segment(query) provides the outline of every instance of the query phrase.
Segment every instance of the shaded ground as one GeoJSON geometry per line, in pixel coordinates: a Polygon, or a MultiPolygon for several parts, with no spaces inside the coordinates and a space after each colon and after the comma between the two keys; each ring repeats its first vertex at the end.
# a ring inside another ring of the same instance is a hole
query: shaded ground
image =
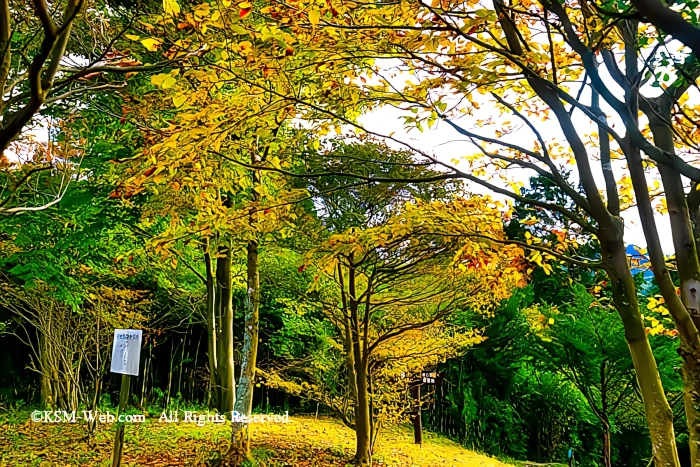
{"type": "MultiPolygon", "coordinates": [[[[115,425],[99,425],[93,442],[87,441],[84,423],[62,424],[37,423],[30,421],[30,413],[0,415],[0,467],[41,466],[109,466],[115,425]]],[[[285,466],[316,467],[346,466],[353,453],[353,433],[336,420],[299,417],[291,417],[288,424],[257,424],[253,436],[253,447],[256,460],[252,466],[279,467],[285,466]]],[[[210,424],[200,427],[193,424],[177,423],[159,423],[156,416],[143,424],[128,424],[126,431],[123,467],[148,466],[200,466],[215,465],[220,455],[228,446],[229,426],[210,424]]],[[[399,428],[380,433],[375,460],[377,465],[419,467],[506,467],[495,459],[466,450],[453,442],[426,432],[423,448],[412,444],[412,435],[409,429],[399,428]]]]}

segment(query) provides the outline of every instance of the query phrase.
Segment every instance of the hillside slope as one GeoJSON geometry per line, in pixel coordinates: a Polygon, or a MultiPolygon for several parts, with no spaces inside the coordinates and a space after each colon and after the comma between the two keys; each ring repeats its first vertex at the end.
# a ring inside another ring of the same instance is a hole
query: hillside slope
{"type": "MultiPolygon", "coordinates": [[[[111,454],[115,426],[107,424],[100,425],[93,441],[87,441],[84,424],[55,424],[30,422],[30,413],[0,415],[0,467],[39,466],[108,466],[111,454]]],[[[291,417],[288,424],[257,424],[253,434],[254,467],[345,467],[352,457],[354,441],[353,432],[336,420],[310,417],[291,417]]],[[[127,424],[126,431],[123,467],[207,466],[216,464],[221,452],[227,450],[230,433],[226,425],[209,424],[204,426],[184,423],[159,423],[156,417],[150,417],[146,423],[127,424]]],[[[409,428],[402,427],[383,431],[380,435],[375,457],[375,465],[417,467],[507,467],[498,460],[466,450],[456,443],[426,432],[423,447],[412,444],[412,434],[409,428]]]]}
{"type": "MultiPolygon", "coordinates": [[[[504,467],[507,465],[495,459],[465,449],[456,443],[431,433],[424,433],[425,441],[423,447],[413,444],[413,434],[409,429],[401,427],[380,432],[374,460],[384,465],[394,465],[414,467],[449,467],[453,466],[474,467],[504,467]]],[[[350,459],[354,450],[354,434],[340,422],[331,419],[295,418],[285,425],[270,425],[260,426],[254,434],[254,445],[258,447],[257,453],[260,458],[265,448],[269,449],[274,446],[285,447],[303,452],[322,450],[350,459]]]]}

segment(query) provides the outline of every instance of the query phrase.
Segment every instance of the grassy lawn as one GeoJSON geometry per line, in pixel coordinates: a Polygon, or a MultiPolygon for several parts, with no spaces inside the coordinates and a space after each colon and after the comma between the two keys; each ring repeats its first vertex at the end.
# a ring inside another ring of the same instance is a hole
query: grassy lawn
{"type": "MultiPolygon", "coordinates": [[[[37,423],[29,421],[29,413],[0,415],[0,467],[41,466],[106,466],[110,464],[114,425],[100,425],[92,443],[85,436],[85,426],[81,424],[59,424],[37,423]]],[[[346,466],[353,453],[354,440],[353,433],[338,421],[308,417],[291,417],[288,424],[257,424],[253,433],[254,466],[266,467],[299,466],[346,466]]],[[[202,427],[183,423],[159,423],[156,416],[141,424],[128,424],[126,429],[123,467],[150,466],[200,466],[215,465],[220,453],[225,451],[228,445],[229,429],[227,425],[208,424],[202,427]]],[[[427,432],[423,447],[413,445],[411,429],[401,427],[381,432],[374,458],[376,465],[427,467],[506,467],[495,459],[469,451],[455,443],[427,432]]]]}

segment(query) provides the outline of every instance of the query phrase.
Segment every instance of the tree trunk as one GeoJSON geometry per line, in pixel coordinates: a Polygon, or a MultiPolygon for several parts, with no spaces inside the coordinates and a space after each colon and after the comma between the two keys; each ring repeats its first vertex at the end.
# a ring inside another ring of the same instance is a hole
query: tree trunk
{"type": "Polygon", "coordinates": [[[349,263],[348,288],[350,318],[352,329],[352,348],[355,365],[357,400],[355,408],[355,420],[356,442],[355,464],[359,466],[366,466],[371,465],[371,433],[370,400],[368,381],[368,357],[363,350],[363,343],[360,339],[360,322],[356,286],[356,275],[352,255],[347,258],[349,263]]]}
{"type": "Polygon", "coordinates": [[[43,410],[47,410],[53,407],[54,404],[50,380],[48,376],[48,371],[49,365],[47,355],[47,349],[45,349],[45,338],[39,335],[39,341],[38,345],[39,353],[39,358],[38,367],[40,378],[40,408],[43,410]]]}
{"type": "Polygon", "coordinates": [[[217,288],[217,306],[221,324],[218,364],[219,384],[221,393],[219,410],[223,413],[234,411],[235,397],[234,350],[233,327],[234,316],[232,302],[231,279],[231,247],[222,245],[219,249],[219,255],[216,268],[217,288]]]}
{"type": "MultiPolygon", "coordinates": [[[[621,144],[628,166],[637,205],[656,281],[669,306],[669,310],[679,326],[683,326],[681,316],[687,312],[674,308],[671,298],[677,299],[670,277],[665,267],[665,261],[651,204],[640,149],[633,143],[630,131],[632,126],[639,127],[639,100],[637,86],[626,86],[625,91],[625,102],[632,119],[624,124],[630,129],[621,144]]],[[[672,412],[663,393],[656,366],[649,348],[648,339],[644,336],[644,350],[640,344],[633,354],[638,381],[648,386],[648,393],[651,397],[658,390],[657,402],[653,403],[644,400],[646,413],[651,435],[652,451],[656,466],[679,466],[679,461],[675,441],[672,412]],[[640,368],[636,369],[637,360],[640,360],[640,368]],[[646,374],[641,371],[644,365],[647,370],[646,374]],[[653,366],[654,374],[649,373],[653,366]]],[[[640,73],[638,65],[638,48],[636,37],[638,30],[638,20],[627,20],[619,26],[625,45],[625,73],[630,82],[637,82],[640,73]]],[[[634,320],[636,321],[639,312],[636,294],[628,293],[629,303],[635,306],[634,320]]],[[[629,342],[634,341],[641,343],[641,338],[635,337],[639,330],[631,325],[629,342]]],[[[620,297],[620,307],[625,307],[625,298],[620,297]]],[[[640,317],[641,329],[644,330],[644,324],[640,317]]],[[[627,267],[627,277],[632,278],[627,267]]],[[[634,288],[626,287],[631,293],[634,288]]]]}
{"type": "Polygon", "coordinates": [[[416,412],[413,417],[414,437],[414,444],[422,445],[423,439],[422,426],[421,387],[420,383],[413,388],[413,394],[416,405],[416,412]]]}
{"type": "MultiPolygon", "coordinates": [[[[247,288],[244,340],[241,363],[241,371],[237,389],[235,409],[239,414],[250,416],[252,412],[253,396],[258,348],[259,332],[259,314],[260,292],[258,244],[256,239],[248,242],[247,253],[247,288]]],[[[231,449],[237,452],[241,458],[250,458],[250,437],[252,428],[250,424],[234,424],[232,430],[231,449]]]]}
{"type": "Polygon", "coordinates": [[[342,269],[342,264],[338,263],[338,280],[340,284],[343,315],[343,325],[344,347],[346,359],[347,375],[351,399],[353,404],[357,405],[357,394],[356,381],[355,362],[353,348],[351,317],[348,309],[347,296],[345,289],[344,277],[342,269]]]}
{"type": "Polygon", "coordinates": [[[610,279],[613,293],[613,303],[622,319],[626,338],[631,354],[644,406],[652,444],[652,451],[657,467],[679,467],[673,424],[673,415],[667,400],[659,377],[658,368],[649,343],[637,300],[635,284],[628,265],[622,234],[622,220],[616,218],[616,232],[611,232],[601,229],[599,236],[603,258],[603,264],[610,279]]]}
{"type": "Polygon", "coordinates": [[[216,299],[216,287],[211,255],[208,250],[204,252],[206,272],[206,300],[207,314],[208,358],[210,373],[209,383],[210,389],[209,408],[220,407],[220,393],[218,371],[217,346],[217,342],[216,299]]]}
{"type": "Polygon", "coordinates": [[[371,452],[370,448],[371,442],[370,410],[368,384],[367,363],[362,359],[356,359],[357,389],[358,398],[357,401],[355,418],[356,436],[356,445],[355,464],[359,466],[366,466],[370,465],[371,459],[371,452]]]}
{"type": "Polygon", "coordinates": [[[600,379],[601,389],[600,393],[601,403],[601,408],[599,414],[603,429],[603,459],[605,467],[612,467],[611,442],[610,422],[608,414],[609,412],[608,400],[607,369],[607,360],[604,359],[601,364],[600,371],[600,379]]]}
{"type": "Polygon", "coordinates": [[[611,444],[611,436],[610,429],[609,425],[605,425],[603,433],[603,459],[605,467],[612,467],[611,444]]]}
{"type": "MultiPolygon", "coordinates": [[[[697,330],[700,325],[700,269],[690,213],[680,174],[660,164],[659,169],[665,190],[678,271],[681,283],[681,299],[691,318],[685,322],[686,326],[696,328],[683,330],[684,322],[675,322],[681,338],[680,354],[683,359],[682,371],[684,387],[684,405],[689,435],[689,446],[692,466],[697,466],[700,461],[700,389],[700,342],[688,336],[697,335],[697,330]]],[[[673,129],[665,122],[670,122],[672,102],[665,94],[654,101],[654,108],[647,111],[655,145],[674,155],[673,129]]],[[[655,273],[658,266],[654,265],[655,273]]]]}

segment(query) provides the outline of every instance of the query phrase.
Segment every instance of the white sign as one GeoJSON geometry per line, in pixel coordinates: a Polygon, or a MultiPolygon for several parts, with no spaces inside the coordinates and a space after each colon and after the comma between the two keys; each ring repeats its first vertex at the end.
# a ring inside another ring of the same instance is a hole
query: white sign
{"type": "Polygon", "coordinates": [[[135,376],[138,376],[140,353],[142,342],[142,330],[115,329],[111,366],[111,372],[135,376]]]}

